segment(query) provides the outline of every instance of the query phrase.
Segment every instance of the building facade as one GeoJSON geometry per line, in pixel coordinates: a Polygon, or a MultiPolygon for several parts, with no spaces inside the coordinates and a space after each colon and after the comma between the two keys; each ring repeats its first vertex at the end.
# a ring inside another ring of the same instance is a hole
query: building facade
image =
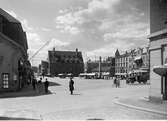
{"type": "MultiPolygon", "coordinates": [[[[148,37],[150,40],[150,47],[149,51],[150,55],[150,77],[151,85],[149,93],[150,91],[150,99],[153,100],[162,101],[163,99],[166,100],[167,98],[167,74],[163,75],[163,76],[158,74],[153,71],[156,65],[157,66],[164,66],[167,62],[166,63],[167,57],[167,14],[166,16],[167,10],[167,1],[165,0],[150,0],[150,34],[148,37]]],[[[163,68],[159,67],[161,68],[159,68],[161,72],[165,71],[165,67],[163,68]]]]}
{"type": "Polygon", "coordinates": [[[47,75],[48,74],[49,64],[47,61],[41,61],[41,74],[47,75]]]}
{"type": "Polygon", "coordinates": [[[87,61],[86,66],[86,68],[87,72],[86,70],[87,73],[98,72],[96,73],[102,72],[100,73],[108,72],[109,74],[109,76],[113,77],[115,74],[115,58],[113,57],[109,57],[105,59],[100,61],[100,59],[95,61],[90,61],[92,60],[87,61]]]}
{"type": "Polygon", "coordinates": [[[128,72],[128,53],[127,52],[123,54],[120,54],[118,49],[117,48],[115,55],[115,75],[117,76],[126,77],[126,76],[128,72]]]}
{"type": "Polygon", "coordinates": [[[129,74],[134,74],[132,75],[138,74],[144,72],[148,72],[149,70],[149,54],[148,47],[143,47],[145,48],[141,48],[133,49],[129,51],[127,51],[122,54],[121,55],[118,49],[117,49],[115,53],[115,75],[117,76],[121,76],[119,77],[125,78],[129,76],[131,75],[129,74]]]}
{"type": "Polygon", "coordinates": [[[77,51],[55,51],[55,49],[51,50],[53,51],[48,51],[48,55],[49,67],[49,73],[53,76],[57,76],[59,74],[64,73],[68,74],[66,73],[71,73],[75,76],[78,76],[79,74],[84,72],[84,65],[82,55],[82,53],[78,51],[78,49],[75,50],[77,51]]]}
{"type": "Polygon", "coordinates": [[[30,69],[30,65],[31,66],[28,60],[27,51],[28,47],[27,42],[26,35],[22,28],[21,23],[13,17],[6,12],[4,10],[0,9],[0,91],[14,91],[19,89],[23,87],[26,83],[28,76],[28,69],[30,69]]]}

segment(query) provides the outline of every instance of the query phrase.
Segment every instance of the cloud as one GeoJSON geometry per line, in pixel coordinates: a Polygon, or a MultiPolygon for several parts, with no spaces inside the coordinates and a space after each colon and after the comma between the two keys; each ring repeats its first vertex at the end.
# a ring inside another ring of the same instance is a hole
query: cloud
{"type": "Polygon", "coordinates": [[[52,30],[48,28],[42,27],[41,30],[45,32],[49,32],[52,31],[52,30]]]}
{"type": "Polygon", "coordinates": [[[48,46],[49,50],[50,49],[54,47],[58,48],[65,47],[70,45],[70,42],[64,42],[60,40],[53,38],[52,38],[48,46]]]}
{"type": "Polygon", "coordinates": [[[24,30],[27,31],[32,31],[33,29],[33,27],[31,27],[26,19],[22,19],[24,20],[21,20],[22,25],[24,30]]]}
{"type": "Polygon", "coordinates": [[[41,39],[39,35],[36,33],[27,32],[27,37],[29,49],[36,49],[36,50],[40,48],[44,43],[41,39]]]}
{"type": "Polygon", "coordinates": [[[111,12],[112,7],[116,4],[119,3],[120,0],[92,0],[92,1],[88,3],[88,8],[85,9],[81,8],[80,8],[76,11],[71,11],[67,12],[66,8],[64,11],[62,9],[60,13],[65,14],[63,15],[57,16],[55,20],[56,24],[56,28],[60,29],[62,31],[63,29],[63,32],[66,31],[72,34],[77,34],[82,31],[80,29],[80,25],[81,26],[86,23],[88,23],[94,21],[99,21],[101,19],[103,20],[106,15],[107,14],[109,10],[111,12]],[[76,31],[75,32],[67,31],[70,30],[66,28],[73,28],[71,29],[76,31]]]}
{"type": "Polygon", "coordinates": [[[91,59],[92,58],[96,55],[97,56],[103,56],[101,57],[108,56],[114,56],[116,49],[119,49],[120,51],[129,50],[129,48],[133,48],[134,44],[135,43],[130,43],[128,44],[124,41],[122,41],[116,40],[114,43],[108,44],[100,48],[92,50],[93,51],[88,51],[87,53],[87,57],[88,55],[91,59]]]}

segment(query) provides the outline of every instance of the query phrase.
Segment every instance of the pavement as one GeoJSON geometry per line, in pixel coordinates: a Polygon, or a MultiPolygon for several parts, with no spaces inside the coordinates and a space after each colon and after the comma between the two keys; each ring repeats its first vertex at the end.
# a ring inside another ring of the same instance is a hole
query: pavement
{"type": "Polygon", "coordinates": [[[115,100],[115,104],[123,106],[130,108],[139,110],[149,112],[158,114],[167,116],[167,101],[160,102],[156,102],[150,101],[148,97],[142,97],[135,99],[129,98],[123,99],[119,99],[115,100]]]}
{"type": "Polygon", "coordinates": [[[167,119],[167,102],[160,103],[150,102],[147,97],[149,93],[149,85],[142,85],[138,84],[132,85],[127,85],[120,88],[115,88],[112,84],[112,80],[87,80],[78,78],[74,79],[75,83],[75,88],[74,95],[69,95],[68,84],[68,79],[50,78],[49,77],[50,85],[49,90],[51,91],[47,94],[45,94],[43,84],[39,85],[37,90],[33,90],[31,85],[25,87],[22,91],[18,92],[4,93],[0,94],[0,120],[4,119],[11,120],[9,119],[18,120],[26,120],[24,119],[33,120],[43,120],[68,119],[93,120],[116,119],[167,119]]]}

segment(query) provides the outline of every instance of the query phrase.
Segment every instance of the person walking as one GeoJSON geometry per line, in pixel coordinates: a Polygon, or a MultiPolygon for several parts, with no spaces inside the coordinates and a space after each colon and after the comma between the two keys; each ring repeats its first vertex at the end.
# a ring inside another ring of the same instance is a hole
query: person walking
{"type": "Polygon", "coordinates": [[[38,93],[41,93],[43,88],[41,87],[43,87],[42,83],[42,79],[41,77],[37,84],[38,88],[38,93]]]}
{"type": "Polygon", "coordinates": [[[71,76],[69,83],[69,88],[71,95],[73,95],[74,85],[74,80],[73,82],[72,78],[71,76]]]}
{"type": "Polygon", "coordinates": [[[117,79],[118,78],[114,77],[114,86],[118,87],[117,86],[116,81],[117,79]]]}
{"type": "Polygon", "coordinates": [[[47,77],[45,83],[44,81],[45,93],[48,93],[48,89],[49,83],[47,79],[47,77]]]}
{"type": "Polygon", "coordinates": [[[33,91],[34,90],[36,90],[37,79],[36,81],[35,76],[32,80],[33,91]]]}
{"type": "Polygon", "coordinates": [[[119,88],[120,84],[120,78],[119,76],[116,80],[116,88],[119,88]]]}

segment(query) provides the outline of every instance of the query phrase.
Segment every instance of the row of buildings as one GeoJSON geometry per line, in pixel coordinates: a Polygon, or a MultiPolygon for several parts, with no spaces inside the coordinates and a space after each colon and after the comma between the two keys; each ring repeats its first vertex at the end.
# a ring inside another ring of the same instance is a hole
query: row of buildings
{"type": "Polygon", "coordinates": [[[118,49],[117,49],[115,53],[115,57],[109,57],[102,61],[99,60],[101,59],[94,61],[88,60],[85,65],[85,69],[87,73],[91,73],[96,72],[94,73],[104,72],[108,72],[111,77],[115,76],[119,77],[126,78],[132,74],[149,73],[149,49],[148,47],[144,47],[142,48],[138,48],[130,50],[125,51],[127,52],[120,53],[118,49]]]}
{"type": "Polygon", "coordinates": [[[27,83],[27,79],[29,75],[31,72],[30,66],[31,66],[28,60],[28,56],[27,51],[28,47],[26,33],[23,31],[21,23],[5,11],[4,10],[0,8],[0,92],[9,91],[19,90],[20,89],[27,83]]]}
{"type": "MultiPolygon", "coordinates": [[[[138,78],[139,78],[147,74],[148,76],[149,70],[149,49],[148,47],[144,47],[142,48],[138,48],[127,51],[122,54],[120,54],[118,50],[116,51],[115,56],[115,75],[118,76],[122,77],[122,78],[130,76],[132,77],[133,75],[136,79],[135,80],[140,80],[142,79],[137,79],[138,78]]],[[[148,78],[147,79],[148,81],[148,78]]]]}

